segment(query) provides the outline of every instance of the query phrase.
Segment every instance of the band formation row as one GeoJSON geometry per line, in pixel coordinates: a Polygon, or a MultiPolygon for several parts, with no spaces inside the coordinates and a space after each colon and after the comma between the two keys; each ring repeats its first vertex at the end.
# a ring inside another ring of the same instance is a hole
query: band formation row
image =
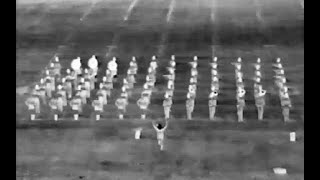
{"type": "MultiPolygon", "coordinates": [[[[78,120],[83,111],[83,106],[87,104],[89,99],[94,98],[91,102],[95,115],[95,120],[100,120],[101,115],[104,111],[104,106],[108,104],[108,100],[111,96],[115,76],[118,74],[118,65],[115,56],[108,62],[106,70],[101,82],[97,82],[98,62],[94,54],[88,61],[88,68],[82,68],[80,57],[72,60],[71,65],[71,69],[67,69],[64,76],[61,72],[62,67],[57,56],[51,60],[45,69],[45,73],[38,83],[34,87],[30,96],[26,99],[25,104],[27,105],[31,120],[35,120],[40,113],[41,109],[41,105],[48,105],[54,116],[54,120],[59,120],[59,117],[67,106],[70,106],[73,112],[73,116],[74,120],[78,120]],[[96,84],[100,84],[96,91],[93,91],[96,84]]],[[[126,77],[123,79],[120,97],[116,99],[115,104],[119,113],[118,115],[119,119],[123,119],[128,105],[128,98],[132,95],[132,91],[136,82],[136,75],[139,67],[134,56],[133,56],[128,68],[126,77]]],[[[137,102],[138,107],[142,110],[141,119],[146,119],[147,111],[150,104],[150,99],[155,86],[157,70],[158,66],[157,59],[154,55],[151,59],[141,95],[137,102]]],[[[291,107],[291,102],[288,91],[285,74],[279,57],[273,65],[275,73],[275,83],[278,89],[278,93],[281,103],[284,122],[289,122],[289,112],[291,107]]],[[[191,69],[191,73],[186,100],[186,107],[187,119],[191,121],[194,108],[197,91],[198,71],[198,59],[196,55],[190,63],[191,69]]],[[[164,114],[164,119],[169,119],[172,105],[172,99],[175,86],[175,70],[176,64],[174,55],[172,55],[167,68],[168,74],[163,76],[168,80],[163,102],[164,114]]],[[[209,116],[209,120],[215,120],[215,115],[219,91],[219,77],[217,69],[218,65],[218,61],[217,57],[213,57],[210,63],[211,69],[211,91],[208,98],[209,116]]],[[[238,122],[244,122],[243,113],[245,105],[245,94],[246,92],[244,88],[242,68],[242,60],[239,58],[231,64],[234,65],[237,91],[236,97],[237,101],[237,110],[238,122]]],[[[266,90],[263,89],[261,82],[261,61],[259,57],[254,65],[255,69],[254,82],[254,94],[259,120],[263,120],[266,90]]]]}

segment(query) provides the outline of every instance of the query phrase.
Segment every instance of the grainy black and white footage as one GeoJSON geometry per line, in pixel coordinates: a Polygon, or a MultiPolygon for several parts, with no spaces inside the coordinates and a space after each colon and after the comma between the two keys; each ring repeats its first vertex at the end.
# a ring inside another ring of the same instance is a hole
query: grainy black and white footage
{"type": "Polygon", "coordinates": [[[304,180],[304,0],[17,0],[16,5],[16,180],[73,180],[77,179],[96,180],[275,180],[304,180]]]}

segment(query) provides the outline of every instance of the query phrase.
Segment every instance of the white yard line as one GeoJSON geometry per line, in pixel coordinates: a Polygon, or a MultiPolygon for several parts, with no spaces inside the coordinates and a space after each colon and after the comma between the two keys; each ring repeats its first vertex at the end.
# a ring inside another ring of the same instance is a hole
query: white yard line
{"type": "Polygon", "coordinates": [[[158,47],[157,56],[160,56],[158,57],[162,56],[166,48],[166,44],[165,46],[168,37],[168,33],[166,32],[164,32],[161,37],[161,39],[158,47]]]}
{"type": "Polygon", "coordinates": [[[216,55],[216,47],[215,49],[216,46],[215,45],[211,45],[212,58],[213,57],[217,56],[216,55]]]}
{"type": "Polygon", "coordinates": [[[256,9],[256,17],[257,19],[260,23],[264,23],[264,20],[262,16],[262,6],[260,0],[254,0],[254,5],[256,9]]]}
{"type": "Polygon", "coordinates": [[[80,19],[80,21],[86,20],[85,19],[92,11],[96,4],[99,0],[92,0],[91,4],[89,8],[89,9],[86,10],[80,19]]]}
{"type": "Polygon", "coordinates": [[[217,5],[216,0],[212,0],[211,13],[210,18],[212,23],[214,23],[216,18],[216,14],[215,16],[216,11],[217,7],[216,9],[217,5]]]}
{"type": "Polygon", "coordinates": [[[133,0],[130,5],[127,11],[125,16],[124,16],[123,20],[126,21],[128,20],[134,7],[135,7],[139,0],[133,0]]]}
{"type": "Polygon", "coordinates": [[[170,6],[169,7],[169,11],[168,11],[166,20],[168,24],[171,20],[172,14],[174,10],[176,4],[175,0],[171,0],[170,6]]]}
{"type": "Polygon", "coordinates": [[[303,10],[304,10],[304,0],[299,0],[300,5],[303,10]]]}

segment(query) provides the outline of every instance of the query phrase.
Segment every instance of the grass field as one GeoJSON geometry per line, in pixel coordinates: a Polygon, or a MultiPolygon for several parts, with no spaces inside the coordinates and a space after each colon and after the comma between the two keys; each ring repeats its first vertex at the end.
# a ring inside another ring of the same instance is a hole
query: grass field
{"type": "Polygon", "coordinates": [[[22,121],[26,118],[25,95],[16,95],[17,148],[17,179],[104,179],[135,180],[170,179],[174,180],[187,179],[278,179],[272,172],[272,168],[280,166],[287,168],[289,175],[280,179],[303,179],[304,168],[304,11],[299,1],[277,0],[226,0],[222,1],[196,0],[185,1],[181,0],[139,0],[135,2],[128,0],[72,1],[37,1],[17,0],[16,83],[17,91],[24,91],[40,78],[40,72],[54,55],[58,55],[64,69],[69,68],[71,60],[79,55],[85,63],[94,53],[102,64],[100,75],[106,70],[104,64],[114,56],[118,57],[119,71],[119,81],[115,83],[113,93],[101,122],[93,122],[89,120],[91,108],[87,106],[81,122],[70,122],[70,115],[67,111],[63,122],[53,123],[45,106],[42,114],[43,122],[30,122],[22,121]],[[161,76],[166,73],[165,68],[172,54],[176,54],[176,77],[172,111],[173,118],[166,135],[165,152],[159,152],[154,133],[149,120],[163,118],[162,102],[164,93],[165,79],[161,76]],[[293,106],[291,117],[297,123],[287,124],[282,123],[280,104],[273,82],[271,62],[277,57],[281,57],[290,89],[293,106]],[[128,67],[131,56],[136,56],[139,68],[135,92],[131,98],[125,122],[117,122],[114,101],[120,94],[120,83],[128,67]],[[135,103],[139,98],[152,54],[158,56],[158,64],[156,90],[152,94],[150,110],[146,122],[139,121],[139,110],[135,103]],[[218,101],[217,118],[223,122],[206,122],[208,115],[207,99],[210,86],[210,69],[208,63],[212,56],[217,56],[221,90],[218,101]],[[258,57],[262,58],[262,85],[267,89],[265,118],[267,122],[258,122],[254,103],[252,78],[254,74],[254,68],[250,65],[258,57]],[[193,122],[185,121],[185,100],[190,73],[188,63],[195,54],[199,57],[199,81],[193,122]],[[247,106],[243,115],[248,123],[239,125],[236,121],[236,90],[233,67],[230,63],[240,56],[243,60],[243,67],[247,106]],[[144,127],[141,141],[134,141],[132,127],[144,127]],[[289,132],[295,130],[298,134],[298,143],[289,143],[289,132]],[[131,10],[130,4],[134,5],[131,10]]]}

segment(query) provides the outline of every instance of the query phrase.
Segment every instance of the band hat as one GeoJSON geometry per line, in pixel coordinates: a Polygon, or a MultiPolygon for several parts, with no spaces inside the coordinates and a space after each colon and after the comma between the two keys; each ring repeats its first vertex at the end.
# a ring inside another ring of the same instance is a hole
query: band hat
{"type": "Polygon", "coordinates": [[[95,55],[91,55],[93,56],[88,60],[88,66],[92,69],[93,69],[97,68],[98,64],[98,62],[95,55]]]}
{"type": "Polygon", "coordinates": [[[217,62],[218,58],[217,57],[213,57],[213,62],[217,62]]]}
{"type": "Polygon", "coordinates": [[[261,59],[259,58],[257,58],[257,63],[261,63],[261,59]]]}
{"type": "Polygon", "coordinates": [[[193,58],[194,61],[197,61],[198,59],[197,55],[196,57],[195,55],[193,58]]]}
{"type": "Polygon", "coordinates": [[[153,62],[155,59],[156,61],[156,56],[154,54],[152,57],[153,62]]]}

